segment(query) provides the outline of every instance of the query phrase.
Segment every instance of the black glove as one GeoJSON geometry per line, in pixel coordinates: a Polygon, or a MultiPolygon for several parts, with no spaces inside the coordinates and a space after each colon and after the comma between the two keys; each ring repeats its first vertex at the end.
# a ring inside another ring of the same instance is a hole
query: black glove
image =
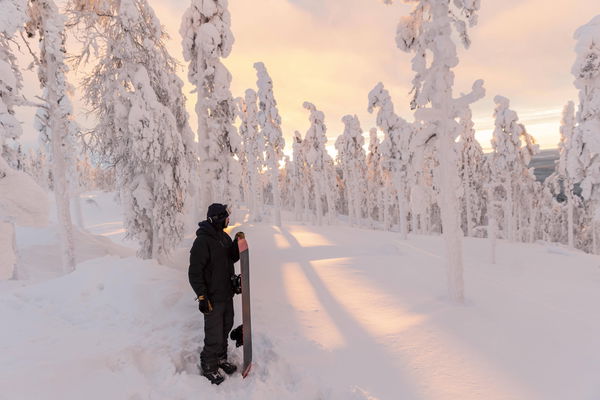
{"type": "Polygon", "coordinates": [[[240,294],[242,293],[241,276],[242,275],[237,275],[235,274],[231,276],[231,278],[232,286],[234,294],[240,294]]]}
{"type": "Polygon", "coordinates": [[[213,311],[213,307],[210,301],[205,295],[202,295],[198,297],[199,305],[199,309],[203,314],[207,314],[213,311]]]}

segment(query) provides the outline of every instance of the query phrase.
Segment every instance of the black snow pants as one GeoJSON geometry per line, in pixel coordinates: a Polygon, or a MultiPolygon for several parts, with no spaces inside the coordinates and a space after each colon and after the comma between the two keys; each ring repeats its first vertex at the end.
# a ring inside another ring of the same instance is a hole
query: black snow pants
{"type": "Polygon", "coordinates": [[[214,371],[218,369],[219,360],[227,360],[228,335],[233,326],[234,320],[234,315],[233,298],[223,302],[214,302],[213,309],[210,313],[204,315],[204,330],[205,334],[204,341],[204,347],[200,355],[202,371],[208,372],[214,371]]]}

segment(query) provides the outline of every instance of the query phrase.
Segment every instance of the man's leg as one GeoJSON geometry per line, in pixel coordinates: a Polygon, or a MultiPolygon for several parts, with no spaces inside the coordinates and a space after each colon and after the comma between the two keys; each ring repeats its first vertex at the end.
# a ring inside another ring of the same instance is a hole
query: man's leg
{"type": "Polygon", "coordinates": [[[233,299],[229,299],[225,304],[223,315],[223,336],[222,347],[220,353],[220,359],[227,359],[228,338],[229,334],[232,329],[234,321],[234,312],[233,299]]]}
{"type": "Polygon", "coordinates": [[[224,312],[226,307],[226,303],[220,302],[213,303],[213,310],[209,313],[204,315],[204,323],[205,321],[204,331],[205,335],[204,340],[204,347],[201,353],[201,365],[203,372],[210,372],[218,370],[218,364],[223,347],[223,330],[224,326],[223,322],[224,312]]]}
{"type": "Polygon", "coordinates": [[[229,375],[233,374],[237,369],[235,365],[228,362],[227,359],[228,337],[229,333],[233,327],[234,317],[234,312],[233,301],[232,299],[225,303],[225,308],[223,318],[223,345],[221,349],[220,356],[219,366],[223,371],[229,375]]]}

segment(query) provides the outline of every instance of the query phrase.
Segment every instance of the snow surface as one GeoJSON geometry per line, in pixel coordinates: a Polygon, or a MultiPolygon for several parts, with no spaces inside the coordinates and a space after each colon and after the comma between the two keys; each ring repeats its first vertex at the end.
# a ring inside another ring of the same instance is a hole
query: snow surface
{"type": "Polygon", "coordinates": [[[48,216],[48,195],[35,182],[29,175],[21,171],[15,170],[9,167],[4,159],[0,156],[0,219],[7,217],[14,221],[17,225],[32,226],[42,226],[47,224],[48,216]]]}
{"type": "MultiPolygon", "coordinates": [[[[255,369],[245,381],[236,373],[217,388],[196,373],[203,322],[187,280],[187,256],[194,236],[189,234],[165,267],[133,257],[136,243],[125,241],[120,212],[111,194],[89,193],[83,203],[87,232],[78,234],[77,271],[61,277],[55,224],[46,229],[17,228],[17,242],[29,280],[0,282],[0,400],[8,399],[419,399],[600,399],[600,322],[596,306],[600,303],[600,258],[549,244],[498,243],[497,265],[488,264],[488,243],[481,239],[465,238],[466,306],[457,306],[447,300],[442,237],[411,235],[403,242],[396,233],[337,226],[317,227],[288,224],[281,228],[265,224],[240,223],[232,229],[246,231],[251,253],[255,369]]],[[[241,350],[230,347],[232,361],[241,363],[241,350]]],[[[236,311],[241,310],[237,296],[236,311]]]]}

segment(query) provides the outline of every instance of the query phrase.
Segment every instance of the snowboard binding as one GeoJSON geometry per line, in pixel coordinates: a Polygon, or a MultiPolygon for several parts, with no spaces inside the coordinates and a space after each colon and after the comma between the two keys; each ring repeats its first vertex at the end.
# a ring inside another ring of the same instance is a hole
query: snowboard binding
{"type": "Polygon", "coordinates": [[[230,332],[230,339],[236,342],[236,347],[244,346],[243,345],[243,325],[240,325],[230,332]]]}

